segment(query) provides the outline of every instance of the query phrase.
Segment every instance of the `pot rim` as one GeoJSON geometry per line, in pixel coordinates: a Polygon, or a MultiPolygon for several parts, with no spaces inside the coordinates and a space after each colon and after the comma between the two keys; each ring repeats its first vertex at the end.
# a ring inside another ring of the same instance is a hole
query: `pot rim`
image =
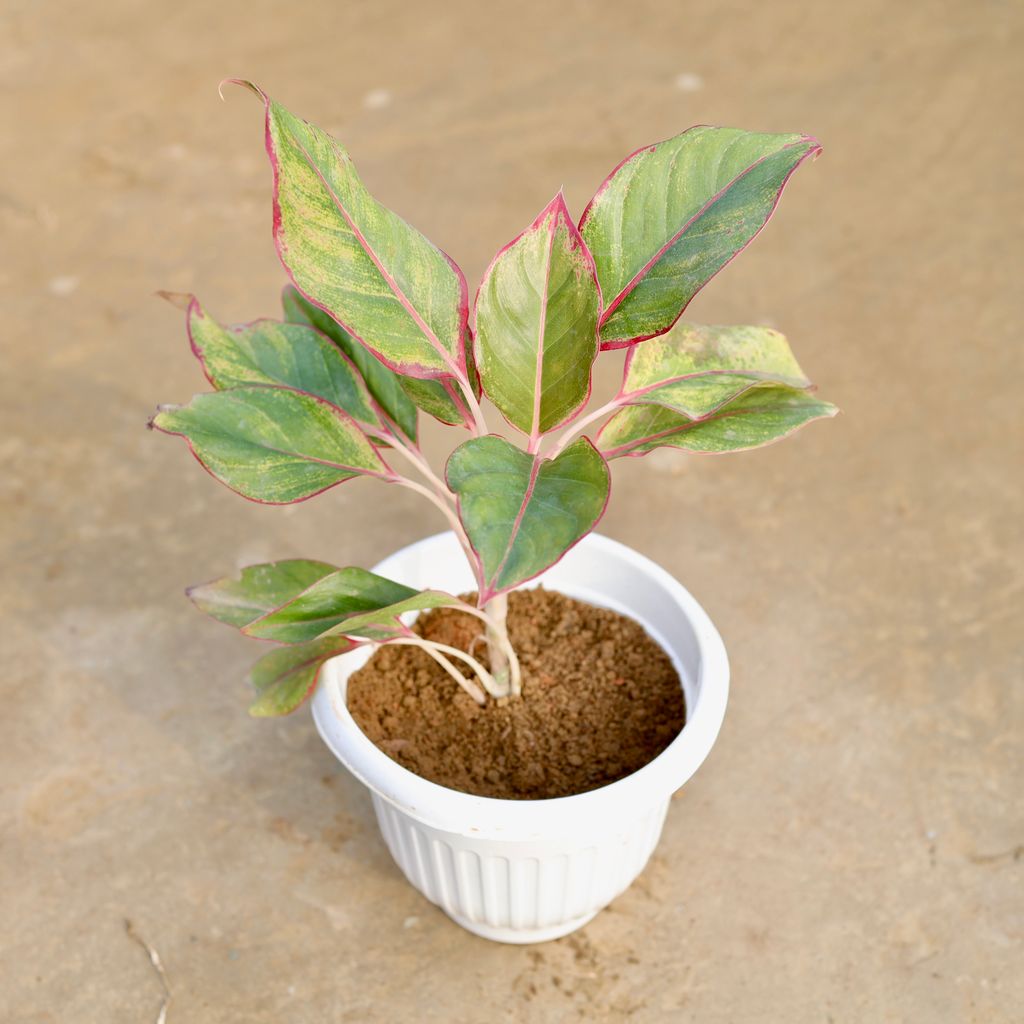
{"type": "MultiPolygon", "coordinates": [[[[680,583],[656,563],[627,546],[593,532],[582,539],[577,548],[624,559],[666,590],[689,622],[699,649],[699,671],[687,692],[697,697],[687,708],[687,721],[678,736],[655,758],[630,775],[594,790],[569,796],[531,800],[518,800],[479,796],[445,787],[411,772],[384,753],[362,732],[345,705],[341,662],[353,655],[342,655],[325,663],[311,704],[315,725],[325,743],[345,766],[372,791],[402,811],[432,827],[481,838],[528,841],[563,834],[607,830],[609,822],[627,822],[666,799],[695,773],[714,745],[724,717],[729,687],[729,665],[723,641],[704,609],[680,583]]],[[[372,569],[376,572],[390,559],[425,548],[458,543],[450,531],[428,537],[398,550],[372,569]]],[[[631,613],[650,632],[655,632],[641,616],[631,613]]],[[[682,670],[677,657],[669,650],[677,669],[682,670]]]]}

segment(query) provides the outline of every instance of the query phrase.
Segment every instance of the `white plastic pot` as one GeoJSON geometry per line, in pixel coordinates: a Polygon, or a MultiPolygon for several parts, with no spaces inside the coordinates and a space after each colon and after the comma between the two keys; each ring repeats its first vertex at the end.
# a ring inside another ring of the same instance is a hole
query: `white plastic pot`
{"type": "MultiPolygon", "coordinates": [[[[729,673],[725,648],[712,622],[690,594],[662,568],[621,544],[591,533],[536,583],[637,619],[670,655],[683,683],[688,717],[683,731],[658,757],[625,779],[583,794],[553,799],[516,801],[481,797],[445,788],[408,771],[383,753],[363,734],[346,708],[346,678],[370,657],[369,649],[360,649],[325,664],[311,707],[320,735],[342,763],[369,788],[386,845],[412,885],[463,927],[486,938],[514,944],[551,940],[579,928],[628,887],[641,872],[658,841],[671,794],[694,774],[715,743],[727,702],[729,673]]],[[[417,588],[437,588],[457,593],[474,589],[472,576],[453,533],[433,536],[400,550],[375,567],[375,572],[417,588]]]]}

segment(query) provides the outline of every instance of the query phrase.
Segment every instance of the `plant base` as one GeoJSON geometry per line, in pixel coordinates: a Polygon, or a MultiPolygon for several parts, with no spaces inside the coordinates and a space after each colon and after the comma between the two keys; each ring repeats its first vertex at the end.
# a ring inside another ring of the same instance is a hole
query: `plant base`
{"type": "MultiPolygon", "coordinates": [[[[334,753],[369,790],[387,849],[413,886],[454,920],[480,936],[506,942],[542,942],[578,928],[627,888],[643,869],[658,842],[671,794],[694,774],[713,746],[725,711],[728,691],[728,665],[724,647],[712,623],[691,595],[663,569],[622,545],[591,533],[543,576],[543,584],[577,599],[620,612],[637,621],[670,657],[685,691],[687,725],[657,757],[627,777],[584,793],[552,799],[510,800],[477,796],[440,786],[404,768],[375,745],[358,726],[346,704],[347,682],[369,660],[370,650],[359,649],[326,663],[312,705],[320,734],[334,753]]],[[[457,594],[473,588],[455,536],[437,535],[396,553],[374,570],[418,588],[436,586],[457,594]]],[[[704,828],[691,807],[687,815],[689,829],[704,828]]]]}
{"type": "MultiPolygon", "coordinates": [[[[633,618],[550,590],[535,587],[509,594],[508,630],[522,667],[522,696],[478,706],[437,663],[415,647],[383,647],[348,681],[347,706],[364,733],[397,763],[438,784],[467,793],[503,799],[550,799],[585,792],[614,782],[642,768],[665,749],[683,729],[686,715],[682,685],[670,658],[633,618]]],[[[422,615],[413,628],[424,638],[485,657],[480,621],[462,612],[442,608],[422,615]]]]}

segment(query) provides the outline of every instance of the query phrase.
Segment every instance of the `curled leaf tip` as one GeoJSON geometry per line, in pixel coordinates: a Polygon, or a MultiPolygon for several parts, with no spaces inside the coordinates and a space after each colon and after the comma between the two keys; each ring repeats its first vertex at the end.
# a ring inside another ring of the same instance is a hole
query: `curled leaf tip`
{"type": "Polygon", "coordinates": [[[259,87],[250,81],[239,78],[228,77],[222,80],[218,85],[218,93],[222,101],[226,100],[224,93],[224,86],[228,84],[232,84],[240,86],[250,91],[262,101],[266,103],[267,95],[259,87]]]}
{"type": "Polygon", "coordinates": [[[812,162],[818,159],[823,154],[823,146],[817,138],[804,133],[802,141],[811,146],[809,152],[812,162]]]}

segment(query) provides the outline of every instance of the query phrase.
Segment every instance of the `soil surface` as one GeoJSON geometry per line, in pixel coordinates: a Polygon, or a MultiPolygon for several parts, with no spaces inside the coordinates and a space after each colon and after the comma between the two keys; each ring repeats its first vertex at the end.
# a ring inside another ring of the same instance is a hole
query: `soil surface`
{"type": "MultiPolygon", "coordinates": [[[[356,721],[373,742],[404,767],[442,785],[478,795],[511,799],[544,799],[592,790],[627,776],[653,759],[677,736],[685,721],[685,703],[679,677],[668,656],[637,622],[617,613],[539,587],[509,594],[508,632],[522,664],[522,697],[477,704],[425,652],[409,647],[382,647],[348,682],[348,705],[356,721]]],[[[462,612],[440,609],[421,615],[413,628],[424,638],[468,650],[487,665],[480,621],[462,612]]]]}

